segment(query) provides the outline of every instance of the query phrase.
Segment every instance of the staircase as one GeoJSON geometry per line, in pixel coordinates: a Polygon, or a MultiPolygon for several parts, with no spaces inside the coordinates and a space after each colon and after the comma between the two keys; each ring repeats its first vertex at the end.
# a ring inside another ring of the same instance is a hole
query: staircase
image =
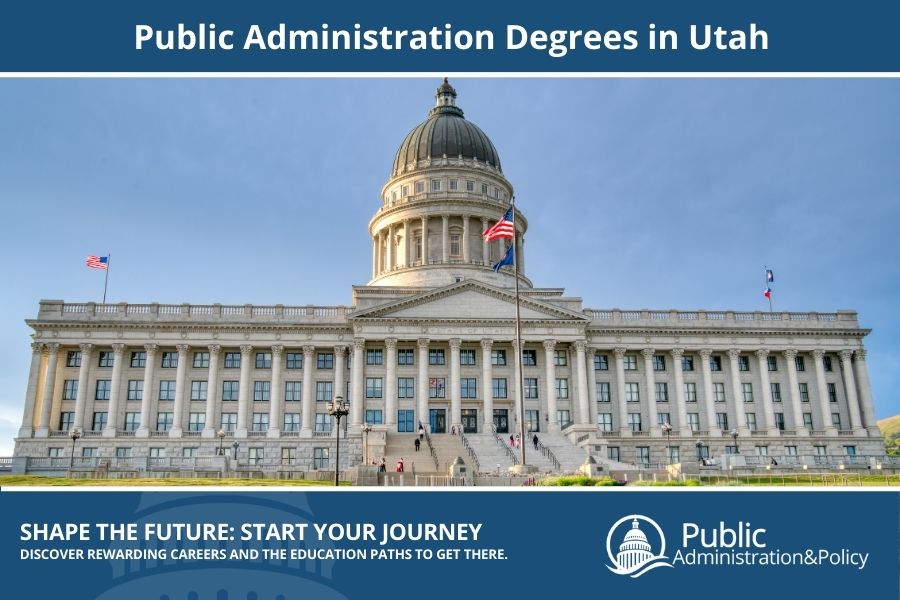
{"type": "Polygon", "coordinates": [[[585,461],[587,454],[585,450],[572,444],[563,434],[555,432],[543,432],[538,434],[541,444],[549,449],[559,462],[560,466],[559,471],[566,473],[575,472],[585,461]]]}
{"type": "Polygon", "coordinates": [[[475,469],[474,462],[466,451],[458,437],[447,434],[430,434],[430,439],[439,465],[435,467],[435,461],[430,452],[427,439],[423,439],[419,451],[415,451],[414,442],[418,437],[418,433],[401,433],[389,432],[386,436],[384,455],[388,472],[394,472],[398,461],[402,457],[404,461],[404,472],[410,474],[414,472],[421,475],[447,475],[450,464],[458,457],[462,458],[471,471],[475,469]]]}

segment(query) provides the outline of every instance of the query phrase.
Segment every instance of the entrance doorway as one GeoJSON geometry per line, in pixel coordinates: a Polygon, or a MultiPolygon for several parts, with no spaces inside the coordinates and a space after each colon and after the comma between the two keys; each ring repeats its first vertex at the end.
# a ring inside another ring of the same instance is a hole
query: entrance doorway
{"type": "Polygon", "coordinates": [[[477,409],[461,409],[461,417],[463,433],[477,433],[477,409]]]}
{"type": "Polygon", "coordinates": [[[508,409],[494,409],[493,414],[493,422],[496,433],[509,433],[508,414],[508,409]]]}
{"type": "Polygon", "coordinates": [[[434,409],[430,409],[430,428],[432,433],[446,433],[446,409],[434,409]]]}

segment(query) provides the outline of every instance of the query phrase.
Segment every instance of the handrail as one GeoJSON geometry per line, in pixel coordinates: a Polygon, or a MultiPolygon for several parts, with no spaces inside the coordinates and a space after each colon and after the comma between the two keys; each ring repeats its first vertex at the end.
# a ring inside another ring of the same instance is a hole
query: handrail
{"type": "Polygon", "coordinates": [[[461,428],[458,429],[458,434],[464,446],[473,462],[475,467],[476,473],[481,473],[480,462],[475,451],[470,444],[469,440],[465,435],[461,428]]]}
{"type": "Polygon", "coordinates": [[[545,445],[542,441],[538,440],[538,448],[542,455],[549,459],[553,465],[556,470],[560,471],[562,470],[560,462],[550,448],[545,445]]]}
{"type": "Polygon", "coordinates": [[[424,434],[431,456],[433,460],[436,472],[440,470],[438,457],[431,440],[429,432],[425,430],[424,434]]]}
{"type": "Polygon", "coordinates": [[[498,444],[503,448],[504,448],[508,456],[514,465],[519,464],[519,460],[515,453],[508,445],[503,438],[500,437],[500,435],[495,433],[495,439],[498,444]]]}

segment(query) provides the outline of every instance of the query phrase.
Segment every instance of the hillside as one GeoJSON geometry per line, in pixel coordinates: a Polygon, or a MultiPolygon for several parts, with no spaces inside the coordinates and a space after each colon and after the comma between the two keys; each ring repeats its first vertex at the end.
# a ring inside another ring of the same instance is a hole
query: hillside
{"type": "Polygon", "coordinates": [[[900,415],[895,415],[881,420],[876,423],[882,432],[884,439],[886,448],[889,454],[900,454],[900,415]]]}

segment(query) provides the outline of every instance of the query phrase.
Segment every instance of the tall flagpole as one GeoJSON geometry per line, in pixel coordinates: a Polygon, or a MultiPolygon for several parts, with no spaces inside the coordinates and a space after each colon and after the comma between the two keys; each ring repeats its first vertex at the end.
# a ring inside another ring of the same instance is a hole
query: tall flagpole
{"type": "Polygon", "coordinates": [[[513,195],[511,203],[513,230],[513,258],[515,281],[515,303],[516,337],[518,380],[519,408],[521,463],[524,468],[526,464],[525,444],[526,446],[525,429],[524,390],[524,378],[522,361],[523,351],[521,336],[520,304],[519,287],[519,266],[517,242],[515,198],[513,195]]]}
{"type": "Polygon", "coordinates": [[[109,271],[111,264],[111,253],[107,253],[107,263],[105,271],[104,290],[103,295],[102,304],[106,305],[106,300],[108,283],[108,279],[109,271]]]}

